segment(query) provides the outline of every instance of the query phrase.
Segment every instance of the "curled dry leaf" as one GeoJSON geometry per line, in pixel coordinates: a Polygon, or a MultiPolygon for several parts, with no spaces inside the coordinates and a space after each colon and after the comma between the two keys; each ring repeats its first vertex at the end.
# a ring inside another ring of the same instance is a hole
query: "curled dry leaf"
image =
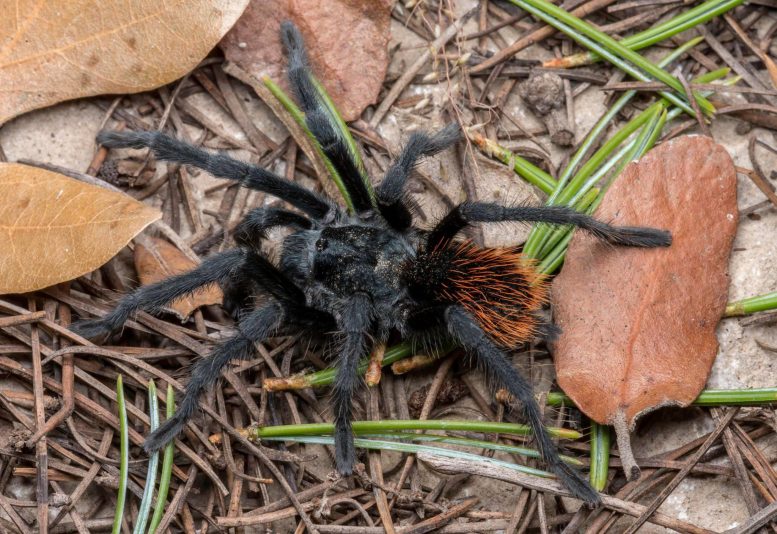
{"type": "Polygon", "coordinates": [[[580,233],[573,238],[563,270],[553,283],[554,316],[562,331],[554,354],[559,384],[587,416],[600,423],[613,424],[620,421],[632,428],[638,415],[664,405],[689,405],[703,389],[718,349],[715,329],[727,302],[729,256],[737,226],[736,177],[734,165],[726,150],[708,137],[687,136],[664,143],[636,162],[629,165],[608,193],[596,216],[615,225],[648,226],[671,230],[673,242],[669,248],[647,250],[606,246],[580,233]]]}
{"type": "Polygon", "coordinates": [[[388,0],[286,0],[274,2],[253,0],[234,28],[222,40],[221,46],[227,58],[258,79],[267,75],[288,91],[285,73],[286,61],[280,40],[280,21],[291,20],[298,26],[303,35],[315,75],[326,89],[344,119],[350,121],[358,118],[366,106],[376,102],[388,65],[387,47],[390,35],[390,17],[392,2],[388,0]]]}
{"type": "MultiPolygon", "coordinates": [[[[158,238],[146,238],[136,244],[134,257],[136,269],[142,285],[152,284],[171,276],[191,270],[197,265],[177,248],[166,241],[158,238]]],[[[211,285],[197,291],[190,296],[178,299],[171,303],[167,308],[174,313],[183,321],[187,319],[193,311],[204,305],[221,304],[223,295],[219,287],[215,285],[211,285]]]]}
{"type": "Polygon", "coordinates": [[[65,2],[43,2],[39,0],[18,0],[13,4],[4,1],[0,21],[0,85],[3,89],[3,97],[0,101],[0,124],[22,113],[73,98],[109,93],[135,93],[162,86],[186,74],[202,60],[232,26],[247,6],[248,0],[181,0],[165,2],[150,2],[139,0],[69,0],[65,2]]]}
{"type": "Polygon", "coordinates": [[[75,278],[96,269],[111,258],[145,227],[160,217],[159,212],[125,195],[83,183],[56,173],[20,164],[0,163],[0,262],[0,294],[29,292],[75,278]]]}

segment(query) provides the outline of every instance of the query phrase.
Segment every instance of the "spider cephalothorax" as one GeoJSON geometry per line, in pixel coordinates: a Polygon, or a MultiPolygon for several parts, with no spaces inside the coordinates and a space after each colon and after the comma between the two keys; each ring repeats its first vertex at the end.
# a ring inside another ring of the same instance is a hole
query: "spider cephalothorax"
{"type": "Polygon", "coordinates": [[[337,471],[350,474],[356,461],[351,426],[352,398],[358,385],[358,363],[374,343],[384,343],[392,331],[421,340],[431,331],[445,333],[475,357],[492,382],[506,388],[521,403],[546,464],[576,496],[593,505],[599,497],[578,472],[563,463],[545,428],[529,383],[514,368],[504,353],[540,334],[554,331],[537,314],[546,297],[546,281],[515,249],[485,249],[455,238],[468,224],[479,222],[523,221],[575,225],[601,239],[617,245],[650,247],[670,245],[668,232],[641,227],[613,227],[564,207],[503,206],[481,202],[465,202],[455,207],[429,233],[415,229],[404,196],[404,184],[417,162],[454,144],[459,138],[459,128],[451,125],[432,135],[414,133],[373,194],[362,171],[339,133],[308,68],[301,37],[292,23],[282,24],[282,37],[289,55],[289,78],[310,130],[339,173],[353,203],[353,213],[347,212],[328,199],[261,168],[198,149],[157,132],[103,132],[98,139],[106,147],[150,148],[158,159],[194,166],[280,198],[297,210],[258,208],[250,211],[234,233],[239,248],[211,256],[192,271],[143,288],[125,297],[112,312],[102,318],[77,324],[76,331],[89,338],[115,332],[136,310],[157,311],[171,301],[208,284],[219,283],[225,291],[225,305],[237,318],[237,334],[214,347],[211,354],[195,364],[176,414],[146,439],[145,448],[153,452],[178,435],[195,411],[201,394],[218,379],[220,372],[231,360],[252,358],[255,344],[275,335],[302,333],[330,335],[335,331],[339,350],[333,396],[337,471]],[[279,226],[290,228],[277,267],[259,249],[268,229],[279,226]],[[263,296],[258,306],[249,291],[263,296]]]}

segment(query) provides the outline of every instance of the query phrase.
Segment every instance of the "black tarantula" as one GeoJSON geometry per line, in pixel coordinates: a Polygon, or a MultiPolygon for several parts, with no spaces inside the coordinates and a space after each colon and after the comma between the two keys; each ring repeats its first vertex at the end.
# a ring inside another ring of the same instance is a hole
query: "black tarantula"
{"type": "Polygon", "coordinates": [[[282,39],[288,54],[290,84],[305,116],[306,124],[342,178],[354,206],[350,214],[329,199],[256,166],[204,151],[157,132],[102,132],[97,139],[105,147],[150,148],[158,159],[192,166],[282,199],[297,211],[274,208],[251,209],[234,234],[239,248],[211,256],[191,271],[139,289],[123,298],[114,310],[102,318],[77,324],[74,330],[88,338],[103,336],[120,328],[138,309],[158,313],[168,302],[215,282],[224,288],[226,307],[238,309],[237,333],[194,364],[188,384],[175,415],[146,439],[145,450],[155,452],[179,434],[196,409],[200,395],[218,380],[221,371],[231,360],[252,358],[255,344],[273,336],[299,332],[335,334],[340,350],[333,393],[337,471],[346,476],[352,472],[356,460],[351,426],[353,397],[359,383],[358,364],[375,343],[385,343],[392,330],[415,340],[434,331],[445,334],[474,356],[493,383],[503,386],[521,403],[544,461],[574,495],[592,505],[600,498],[581,475],[563,462],[542,423],[542,417],[528,381],[516,371],[505,353],[535,337],[555,330],[537,315],[546,298],[546,280],[514,249],[483,249],[455,237],[470,224],[482,222],[526,221],[576,226],[611,244],[640,247],[668,246],[672,240],[667,232],[649,228],[612,226],[564,207],[507,207],[491,203],[467,201],[456,206],[428,232],[415,229],[403,188],[419,159],[436,154],[460,140],[459,129],[451,125],[434,134],[414,133],[374,193],[334,124],[332,115],[314,83],[299,30],[289,22],[282,24],[282,39]],[[267,229],[281,226],[293,230],[285,239],[278,267],[271,263],[259,249],[267,229]],[[250,299],[255,293],[265,297],[258,306],[250,299]]]}

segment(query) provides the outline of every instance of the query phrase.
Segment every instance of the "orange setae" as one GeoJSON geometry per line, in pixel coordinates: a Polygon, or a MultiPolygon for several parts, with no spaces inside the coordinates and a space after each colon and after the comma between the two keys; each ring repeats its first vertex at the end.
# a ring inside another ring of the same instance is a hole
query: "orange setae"
{"type": "Polygon", "coordinates": [[[532,338],[538,332],[539,320],[536,313],[548,299],[548,286],[546,277],[536,270],[533,261],[527,259],[513,248],[479,248],[467,241],[448,243],[431,253],[444,255],[448,261],[447,275],[440,285],[440,297],[458,303],[476,318],[481,327],[497,342],[504,347],[514,347],[532,338]]]}

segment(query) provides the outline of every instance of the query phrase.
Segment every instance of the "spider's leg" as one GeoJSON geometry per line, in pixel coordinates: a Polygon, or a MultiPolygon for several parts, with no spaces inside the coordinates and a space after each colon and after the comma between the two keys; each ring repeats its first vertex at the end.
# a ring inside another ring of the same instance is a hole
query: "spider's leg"
{"type": "Polygon", "coordinates": [[[324,153],[330,160],[340,175],[352,201],[357,213],[373,209],[372,198],[365,183],[366,179],[348,145],[338,132],[336,120],[319,91],[310,69],[302,37],[298,29],[293,23],[286,21],[281,24],[281,37],[288,55],[288,75],[291,87],[301,108],[305,115],[305,121],[324,153]]]}
{"type": "Polygon", "coordinates": [[[173,300],[189,294],[206,285],[216,283],[223,283],[236,276],[245,259],[245,252],[236,249],[208,257],[199,265],[190,271],[138,289],[123,298],[112,311],[100,319],[84,321],[74,324],[71,329],[83,337],[93,338],[111,333],[121,327],[131,315],[139,310],[157,312],[173,300]]]}
{"type": "Polygon", "coordinates": [[[525,206],[507,207],[496,204],[483,202],[464,202],[453,209],[437,224],[430,234],[426,247],[430,250],[451,239],[469,224],[476,222],[504,222],[508,221],[531,222],[540,222],[561,225],[572,225],[582,229],[603,240],[615,245],[638,247],[647,247],[670,246],[671,236],[668,231],[642,227],[618,227],[609,225],[594,218],[564,206],[525,206]]]}
{"type": "Polygon", "coordinates": [[[271,303],[245,316],[239,325],[237,334],[216,346],[208,356],[198,360],[194,365],[183,396],[178,404],[175,414],[156,430],[148,436],[143,445],[144,449],[148,452],[159,450],[178,435],[197,409],[199,398],[210,386],[218,381],[221,371],[231,360],[243,360],[251,358],[254,353],[254,344],[260,342],[273,335],[285,320],[284,308],[278,303],[271,303]]]}
{"type": "Polygon", "coordinates": [[[237,181],[243,186],[270,194],[287,202],[316,219],[323,219],[330,216],[334,207],[332,203],[313,192],[295,183],[289,181],[263,168],[239,161],[222,154],[213,154],[159,132],[130,132],[104,131],[97,136],[98,143],[108,148],[150,148],[158,159],[193,166],[204,170],[213,175],[237,181]]]}
{"type": "MultiPolygon", "coordinates": [[[[313,225],[312,221],[299,213],[277,208],[254,208],[245,216],[234,231],[233,235],[237,243],[257,253],[261,252],[261,241],[266,238],[266,232],[272,228],[282,226],[289,227],[295,230],[310,229],[313,225]]],[[[247,275],[234,278],[220,285],[224,295],[222,306],[235,320],[251,309],[256,292],[253,287],[257,284],[247,275]]]]}
{"type": "Polygon", "coordinates": [[[376,190],[379,211],[392,227],[398,230],[406,230],[412,223],[410,211],[403,200],[405,184],[415,166],[419,163],[420,159],[424,157],[432,156],[453,145],[461,138],[461,133],[457,124],[451,124],[432,135],[419,132],[413,133],[401,152],[387,172],[383,180],[376,190]]]}
{"type": "Polygon", "coordinates": [[[351,475],[356,457],[351,423],[352,417],[352,399],[359,383],[358,366],[359,361],[367,352],[367,334],[371,321],[371,306],[369,298],[362,294],[357,294],[348,300],[342,312],[338,325],[344,338],[333,388],[333,407],[335,423],[334,439],[335,443],[336,468],[341,475],[351,475]]]}
{"type": "Polygon", "coordinates": [[[557,449],[543,425],[542,415],[532,393],[532,387],[522,375],[515,369],[506,356],[488,337],[469,314],[461,306],[453,305],[445,312],[449,333],[466,349],[474,354],[484,369],[489,379],[503,386],[517,399],[521,402],[526,416],[534,434],[538,449],[548,466],[564,485],[578,498],[593,506],[601,502],[598,494],[578,471],[564,463],[559,456],[557,449]]]}
{"type": "Polygon", "coordinates": [[[265,238],[266,232],[272,228],[281,226],[290,227],[296,230],[305,229],[309,229],[313,226],[311,221],[302,215],[291,211],[277,208],[254,208],[241,220],[234,232],[234,236],[237,243],[258,250],[260,240],[265,238]]]}

